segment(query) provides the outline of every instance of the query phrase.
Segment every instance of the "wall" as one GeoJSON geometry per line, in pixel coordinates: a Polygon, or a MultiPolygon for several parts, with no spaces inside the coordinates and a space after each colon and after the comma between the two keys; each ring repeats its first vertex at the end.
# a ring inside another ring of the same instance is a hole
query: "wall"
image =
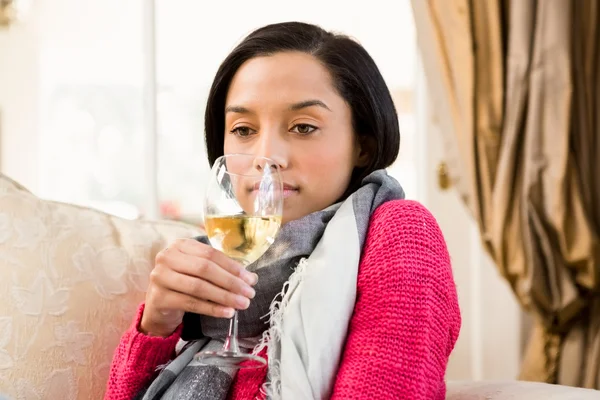
{"type": "Polygon", "coordinates": [[[27,23],[17,25],[6,31],[0,30],[0,165],[0,171],[14,178],[33,190],[37,187],[38,121],[39,78],[38,63],[39,56],[36,17],[35,10],[29,16],[27,23]]]}

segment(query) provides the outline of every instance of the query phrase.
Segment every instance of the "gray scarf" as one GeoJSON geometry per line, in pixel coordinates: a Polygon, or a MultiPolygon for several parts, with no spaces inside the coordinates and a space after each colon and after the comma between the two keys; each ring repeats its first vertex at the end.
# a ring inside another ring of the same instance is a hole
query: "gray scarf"
{"type": "MultiPolygon", "coordinates": [[[[245,345],[250,350],[257,345],[261,336],[268,330],[273,311],[272,304],[281,298],[283,287],[289,280],[301,260],[308,258],[321,240],[331,219],[335,216],[343,203],[339,203],[286,224],[281,229],[274,243],[263,256],[248,268],[258,274],[259,280],[255,287],[256,295],[248,309],[239,313],[239,328],[240,344],[245,345]]],[[[201,350],[219,350],[230,326],[228,320],[193,314],[186,314],[184,318],[184,328],[182,340],[187,342],[174,360],[163,369],[147,389],[137,397],[144,400],[209,400],[226,399],[227,395],[235,374],[235,370],[216,367],[199,365],[193,359],[194,354],[201,350]]],[[[370,218],[375,209],[387,201],[404,198],[404,193],[398,182],[381,169],[371,174],[364,179],[360,188],[344,202],[351,204],[358,236],[359,253],[364,243],[370,218]]],[[[208,243],[204,236],[197,240],[208,243]]],[[[269,373],[273,364],[270,358],[269,363],[269,373]]]]}

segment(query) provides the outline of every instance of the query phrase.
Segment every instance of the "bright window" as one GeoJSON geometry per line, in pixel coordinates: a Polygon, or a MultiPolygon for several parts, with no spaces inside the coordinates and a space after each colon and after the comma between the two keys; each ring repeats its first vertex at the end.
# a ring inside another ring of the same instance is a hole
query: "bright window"
{"type": "Polygon", "coordinates": [[[40,67],[42,80],[41,196],[92,206],[132,219],[145,214],[195,221],[200,218],[204,181],[208,169],[203,142],[203,116],[208,89],[218,65],[237,42],[253,29],[268,23],[297,20],[319,24],[326,29],[342,32],[359,40],[374,58],[391,90],[399,112],[402,141],[399,161],[389,170],[401,181],[409,197],[415,198],[419,189],[416,171],[415,93],[417,53],[410,1],[378,1],[306,0],[300,4],[270,0],[215,2],[208,4],[195,0],[156,0],[157,130],[147,130],[144,101],[149,101],[143,76],[148,59],[144,54],[149,39],[144,37],[143,18],[152,2],[140,0],[55,0],[44,3],[40,67]],[[147,143],[156,139],[156,167],[148,170],[147,143]],[[158,188],[156,202],[149,202],[148,179],[156,179],[158,188]],[[156,204],[160,210],[148,210],[148,205],[156,204]],[[154,169],[158,176],[148,176],[154,169]]]}

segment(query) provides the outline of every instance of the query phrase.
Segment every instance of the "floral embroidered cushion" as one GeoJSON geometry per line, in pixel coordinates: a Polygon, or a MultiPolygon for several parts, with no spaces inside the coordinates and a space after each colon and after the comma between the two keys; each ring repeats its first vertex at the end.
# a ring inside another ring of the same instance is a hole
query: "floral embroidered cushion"
{"type": "Polygon", "coordinates": [[[92,209],[40,199],[15,182],[0,174],[0,398],[19,399],[102,399],[113,352],[122,334],[130,324],[138,305],[142,301],[156,253],[174,239],[201,234],[198,228],[175,222],[165,221],[124,220],[92,209]]]}

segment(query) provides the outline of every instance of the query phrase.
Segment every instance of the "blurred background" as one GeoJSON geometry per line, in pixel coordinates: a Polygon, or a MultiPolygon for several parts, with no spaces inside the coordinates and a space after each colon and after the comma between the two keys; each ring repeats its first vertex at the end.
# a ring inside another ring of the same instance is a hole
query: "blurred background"
{"type": "Polygon", "coordinates": [[[272,22],[297,19],[311,21],[329,29],[347,33],[360,41],[375,58],[400,107],[403,140],[402,155],[396,169],[412,197],[416,195],[414,138],[417,52],[409,1],[378,1],[368,8],[359,2],[309,0],[300,7],[276,1],[240,2],[234,6],[229,2],[216,2],[208,8],[201,2],[189,0],[158,0],[151,11],[143,0],[57,0],[31,2],[26,25],[2,34],[2,39],[3,171],[23,182],[44,197],[94,206],[129,218],[143,216],[191,219],[200,214],[204,174],[208,167],[204,151],[203,120],[205,102],[212,79],[220,63],[232,48],[253,29],[272,22]],[[391,38],[397,41],[395,52],[388,49],[391,38]]]}
{"type": "MultiPolygon", "coordinates": [[[[557,358],[543,349],[558,349],[572,339],[579,344],[570,349],[580,355],[589,346],[600,346],[597,328],[585,340],[569,338],[560,313],[574,303],[561,294],[581,292],[581,297],[596,296],[598,279],[598,227],[592,224],[592,236],[563,224],[573,215],[588,215],[566,200],[564,208],[540,207],[536,201],[551,198],[550,186],[562,193],[574,193],[598,180],[581,162],[574,168],[555,169],[552,162],[565,166],[577,159],[577,149],[600,147],[599,139],[577,140],[569,136],[577,126],[568,119],[577,103],[570,97],[553,96],[559,91],[577,94],[568,75],[577,70],[596,76],[597,54],[596,31],[598,8],[583,0],[579,8],[564,1],[543,2],[400,0],[306,0],[300,3],[276,0],[205,2],[193,0],[0,0],[1,5],[12,5],[11,14],[0,16],[0,49],[0,170],[43,198],[90,207],[128,219],[170,219],[200,224],[203,189],[208,168],[203,141],[203,115],[208,90],[219,63],[247,33],[265,24],[290,20],[310,22],[354,37],[373,56],[391,90],[398,111],[402,137],[400,156],[389,172],[400,180],[408,197],[424,203],[437,218],[445,234],[453,262],[464,324],[448,370],[448,379],[469,380],[526,378],[557,383],[557,358]],[[563,276],[571,277],[581,286],[554,285],[555,275],[535,274],[535,267],[550,269],[560,264],[543,255],[547,248],[559,249],[557,259],[566,259],[563,276]],[[566,169],[577,176],[575,187],[562,180],[532,186],[538,195],[522,194],[518,177],[559,176],[566,169]],[[521,368],[530,336],[535,338],[544,372],[524,374],[521,368]],[[538,143],[546,152],[533,150],[498,163],[500,189],[494,190],[496,168],[483,168],[510,149],[528,148],[538,143]],[[535,130],[550,136],[525,138],[527,110],[547,118],[535,130]],[[588,237],[590,256],[563,257],[580,238],[588,237]],[[505,249],[545,237],[542,231],[551,233],[543,246],[525,246],[525,257],[505,249]],[[520,225],[512,231],[504,226],[513,204],[520,225]],[[580,38],[590,56],[572,49],[573,38],[580,38]],[[542,162],[532,169],[518,170],[527,164],[522,157],[542,162]],[[571,268],[589,271],[589,279],[571,275],[571,268]],[[510,104],[536,104],[510,113],[510,104]],[[530,288],[548,283],[551,289],[542,289],[529,296],[530,288]],[[582,33],[574,32],[575,19],[588,28],[582,33]],[[532,82],[546,90],[536,98],[532,82]],[[533,98],[554,99],[552,104],[529,101],[533,98]],[[572,232],[569,240],[560,242],[560,232],[572,232]],[[569,58],[571,50],[579,56],[579,63],[569,58]],[[553,225],[553,217],[560,214],[562,223],[553,225]],[[527,41],[544,37],[542,44],[527,41]]],[[[592,371],[585,376],[561,381],[576,386],[599,386],[600,380],[592,371]]],[[[565,321],[590,309],[580,306],[565,321]]],[[[595,89],[589,89],[585,98],[595,99],[595,89]]],[[[591,112],[595,107],[580,102],[579,106],[591,112]]],[[[598,88],[583,81],[578,87],[598,88]]],[[[584,210],[594,209],[591,199],[584,210]]]]}

